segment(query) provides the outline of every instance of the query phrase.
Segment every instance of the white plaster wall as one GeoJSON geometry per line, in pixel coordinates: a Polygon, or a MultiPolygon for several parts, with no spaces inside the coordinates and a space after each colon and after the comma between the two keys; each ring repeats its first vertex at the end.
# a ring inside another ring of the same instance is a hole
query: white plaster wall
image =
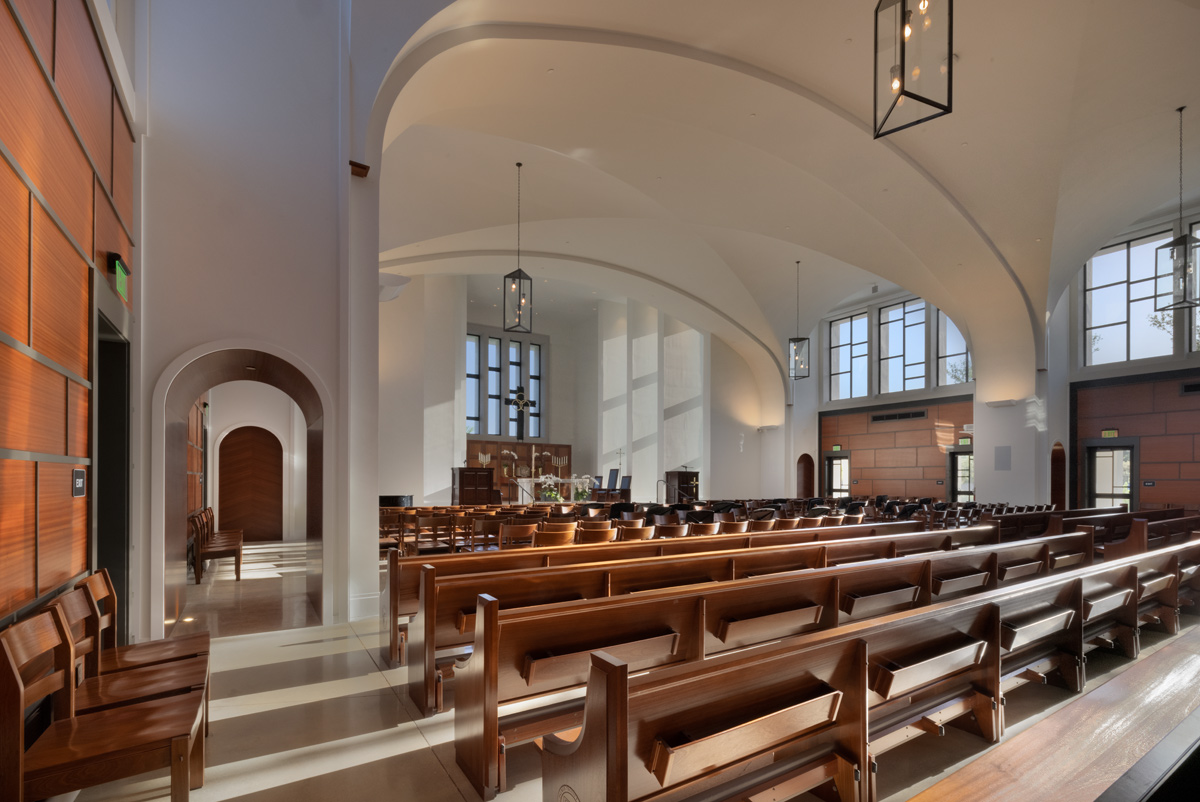
{"type": "Polygon", "coordinates": [[[760,400],[752,372],[746,362],[723,341],[716,337],[710,337],[711,406],[710,410],[711,478],[708,495],[714,498],[755,498],[764,495],[762,491],[760,451],[760,400]]]}
{"type": "Polygon", "coordinates": [[[1047,492],[1039,480],[1041,472],[1034,468],[1043,457],[1048,464],[1048,454],[1041,454],[1039,441],[1044,440],[1045,406],[1040,398],[1034,397],[1027,400],[1018,401],[1011,406],[991,406],[977,399],[974,405],[974,462],[976,477],[976,499],[985,502],[1006,502],[1012,504],[1036,504],[1047,492]],[[1009,469],[997,468],[998,449],[1010,448],[1011,459],[1009,469]]]}
{"type": "Polygon", "coordinates": [[[240,381],[218,385],[209,392],[209,473],[210,503],[220,515],[220,446],[226,436],[235,429],[247,426],[263,428],[275,435],[281,444],[283,461],[283,540],[291,543],[305,540],[305,502],[307,442],[303,414],[293,400],[280,390],[260,382],[240,381]]]}
{"type": "MultiPolygon", "coordinates": [[[[706,369],[704,334],[669,316],[663,316],[662,364],[663,404],[663,470],[701,470],[705,453],[704,389],[706,369]]],[[[702,494],[710,478],[701,473],[702,494]]]]}
{"type": "Polygon", "coordinates": [[[428,276],[424,283],[426,308],[424,350],[426,371],[423,382],[424,424],[424,501],[429,504],[450,504],[452,497],[453,468],[465,465],[466,451],[465,416],[465,379],[466,283],[464,278],[452,276],[428,276]]]}

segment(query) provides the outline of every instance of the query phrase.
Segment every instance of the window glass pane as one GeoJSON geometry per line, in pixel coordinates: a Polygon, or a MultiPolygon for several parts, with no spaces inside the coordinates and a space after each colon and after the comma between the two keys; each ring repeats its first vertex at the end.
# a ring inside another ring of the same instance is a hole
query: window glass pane
{"type": "Polygon", "coordinates": [[[477,375],[479,371],[478,355],[479,339],[477,336],[469,335],[466,340],[466,367],[468,373],[477,375]]]}
{"type": "Polygon", "coordinates": [[[842,399],[851,397],[850,392],[850,373],[843,373],[836,377],[836,394],[834,400],[842,399]]]}
{"type": "Polygon", "coordinates": [[[540,380],[533,377],[530,381],[529,390],[527,396],[530,401],[536,403],[539,407],[541,406],[540,391],[540,380]]]}
{"type": "Polygon", "coordinates": [[[903,334],[904,330],[902,322],[898,320],[881,326],[879,344],[881,360],[903,353],[903,334]]]}
{"type": "Polygon", "coordinates": [[[881,392],[893,392],[903,389],[903,368],[901,358],[893,358],[880,361],[880,388],[881,392]]]}
{"type": "Polygon", "coordinates": [[[830,339],[831,347],[836,347],[845,344],[849,342],[850,324],[849,318],[844,320],[832,322],[830,326],[830,339]]]}
{"type": "Polygon", "coordinates": [[[853,382],[852,389],[853,397],[863,397],[867,395],[868,383],[867,373],[868,367],[867,357],[854,357],[852,371],[853,382]]]}
{"type": "Polygon", "coordinates": [[[509,392],[515,392],[517,387],[521,385],[521,367],[519,363],[514,364],[510,362],[509,375],[509,392]]]}
{"type": "Polygon", "coordinates": [[[488,345],[488,364],[490,368],[500,368],[500,340],[497,338],[489,338],[488,345]]]}
{"type": "Polygon", "coordinates": [[[1087,364],[1092,365],[1104,364],[1126,360],[1126,325],[1122,324],[1098,329],[1094,329],[1089,332],[1085,347],[1087,351],[1087,364]]]}
{"type": "Polygon", "coordinates": [[[939,355],[948,355],[965,353],[966,349],[965,339],[951,319],[940,311],[939,316],[939,355]]]}
{"type": "Polygon", "coordinates": [[[488,402],[488,418],[487,433],[490,435],[500,435],[501,405],[499,398],[490,398],[488,402]]]}
{"type": "Polygon", "coordinates": [[[1155,250],[1171,238],[1169,234],[1157,234],[1131,243],[1129,255],[1130,269],[1130,280],[1149,278],[1156,274],[1155,255],[1155,250]]]}
{"type": "Polygon", "coordinates": [[[855,317],[852,324],[853,341],[856,343],[866,343],[867,339],[867,318],[866,314],[862,314],[855,317]]]}
{"type": "Polygon", "coordinates": [[[967,360],[965,355],[959,356],[947,357],[939,359],[939,372],[938,381],[940,385],[950,385],[968,382],[967,360]]]}
{"type": "Polygon", "coordinates": [[[1137,301],[1130,304],[1130,317],[1133,324],[1130,329],[1130,359],[1136,359],[1159,356],[1170,355],[1173,351],[1172,312],[1154,312],[1154,300],[1137,301]]]}
{"type": "Polygon", "coordinates": [[[500,373],[496,370],[489,370],[488,377],[488,395],[498,396],[500,393],[500,373]]]}
{"type": "Polygon", "coordinates": [[[925,328],[923,324],[908,326],[905,331],[905,343],[904,348],[907,363],[923,362],[925,353],[925,328]]]}
{"type": "Polygon", "coordinates": [[[1087,293],[1087,327],[1093,327],[1126,321],[1126,284],[1119,284],[1114,286],[1092,291],[1087,293]]]}
{"type": "MultiPolygon", "coordinates": [[[[540,415],[530,415],[528,419],[529,435],[531,437],[541,437],[540,426],[540,415]]],[[[545,470],[549,471],[549,466],[545,470]]]]}
{"type": "Polygon", "coordinates": [[[880,320],[881,324],[886,324],[895,321],[902,321],[904,310],[904,304],[897,304],[892,306],[881,308],[880,313],[880,320]]]}
{"type": "Polygon", "coordinates": [[[849,369],[849,348],[845,346],[832,349],[830,362],[831,366],[831,374],[839,374],[845,372],[849,369]]]}
{"type": "Polygon", "coordinates": [[[466,381],[465,391],[466,401],[466,414],[468,418],[479,418],[479,380],[474,378],[468,378],[466,381]]]}
{"type": "Polygon", "coordinates": [[[1095,287],[1127,280],[1126,265],[1127,257],[1125,245],[1120,245],[1101,251],[1089,260],[1086,270],[1086,287],[1095,287]]]}
{"type": "Polygon", "coordinates": [[[531,344],[529,348],[529,371],[531,376],[536,375],[540,375],[541,371],[540,362],[540,345],[531,344]]]}

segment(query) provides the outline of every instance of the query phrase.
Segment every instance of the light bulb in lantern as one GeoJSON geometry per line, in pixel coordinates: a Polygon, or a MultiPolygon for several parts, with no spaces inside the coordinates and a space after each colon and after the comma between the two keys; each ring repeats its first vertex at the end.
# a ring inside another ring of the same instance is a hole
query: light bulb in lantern
{"type": "Polygon", "coordinates": [[[912,12],[910,9],[906,14],[904,29],[904,38],[906,42],[909,39],[912,33],[911,20],[912,12]]]}
{"type": "Polygon", "coordinates": [[[893,93],[899,92],[901,88],[901,68],[898,64],[891,67],[891,88],[893,93]]]}
{"type": "Polygon", "coordinates": [[[515,280],[511,283],[510,290],[511,291],[516,291],[516,284],[515,280]]]}
{"type": "Polygon", "coordinates": [[[923,24],[923,30],[927,31],[931,28],[932,20],[932,16],[925,16],[923,24]]]}
{"type": "Polygon", "coordinates": [[[929,0],[921,0],[918,4],[918,10],[923,14],[927,11],[929,4],[929,0]]]}

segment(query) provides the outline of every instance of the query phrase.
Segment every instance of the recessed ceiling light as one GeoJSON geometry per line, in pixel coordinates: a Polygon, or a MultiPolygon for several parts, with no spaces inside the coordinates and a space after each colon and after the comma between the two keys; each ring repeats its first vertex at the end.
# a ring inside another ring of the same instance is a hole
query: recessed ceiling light
{"type": "Polygon", "coordinates": [[[1039,237],[1038,239],[1037,237],[1035,241],[1039,243],[1043,240],[1039,237]]]}
{"type": "Polygon", "coordinates": [[[553,73],[555,70],[555,68],[551,67],[547,69],[547,73],[553,73]]]}
{"type": "Polygon", "coordinates": [[[192,622],[195,620],[194,617],[185,617],[181,620],[184,622],[192,622]]]}
{"type": "Polygon", "coordinates": [[[754,118],[757,116],[756,113],[751,112],[749,116],[752,118],[754,118]]]}
{"type": "Polygon", "coordinates": [[[257,367],[248,365],[245,368],[245,370],[251,372],[255,372],[257,367]]]}

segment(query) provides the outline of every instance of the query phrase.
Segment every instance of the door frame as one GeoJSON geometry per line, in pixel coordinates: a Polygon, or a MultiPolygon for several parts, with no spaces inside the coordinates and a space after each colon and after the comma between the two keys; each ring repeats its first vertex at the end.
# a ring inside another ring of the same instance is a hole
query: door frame
{"type": "Polygon", "coordinates": [[[1119,437],[1117,438],[1086,438],[1078,440],[1078,451],[1080,464],[1077,466],[1079,479],[1078,492],[1076,506],[1082,503],[1086,503],[1090,493],[1091,471],[1090,458],[1091,450],[1099,448],[1129,448],[1131,452],[1131,466],[1129,511],[1135,511],[1139,509],[1141,486],[1139,464],[1140,437],[1119,437]]]}
{"type": "Polygon", "coordinates": [[[834,496],[832,486],[832,472],[829,460],[833,458],[843,459],[847,460],[847,477],[849,484],[845,495],[852,495],[853,480],[849,477],[852,469],[851,452],[847,451],[824,451],[822,455],[822,469],[819,495],[829,498],[834,496]]]}
{"type": "MultiPolygon", "coordinates": [[[[945,485],[945,501],[950,502],[958,501],[951,496],[956,495],[956,480],[955,465],[956,455],[967,453],[974,455],[974,444],[969,444],[946,446],[947,462],[945,485]]],[[[978,494],[976,489],[972,491],[973,501],[977,500],[978,494]]]]}

